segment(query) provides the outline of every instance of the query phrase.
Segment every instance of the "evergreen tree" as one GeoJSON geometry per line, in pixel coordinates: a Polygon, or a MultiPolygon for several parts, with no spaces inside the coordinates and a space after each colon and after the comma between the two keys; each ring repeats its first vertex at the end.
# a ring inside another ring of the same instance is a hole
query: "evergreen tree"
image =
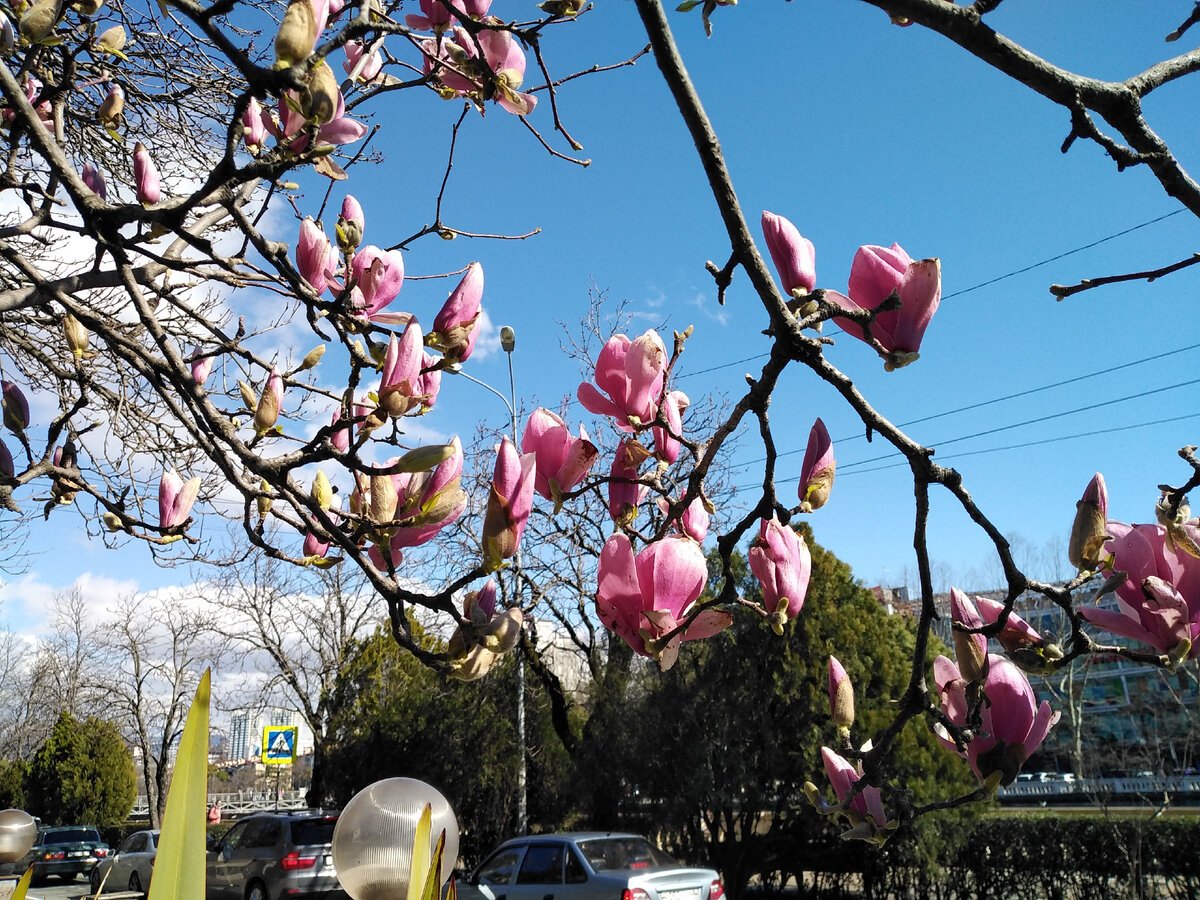
{"type": "Polygon", "coordinates": [[[103,828],[122,824],[130,814],[136,794],[136,772],[131,754],[117,729],[111,723],[92,717],[81,723],[65,710],[60,715],[49,738],[38,750],[31,764],[26,792],[29,810],[48,824],[84,824],[103,828]]]}
{"type": "MultiPolygon", "coordinates": [[[[480,682],[466,684],[444,678],[398,646],[382,628],[364,642],[362,650],[340,675],[334,689],[339,695],[329,707],[338,711],[331,720],[327,791],[341,804],[367,785],[382,778],[401,776],[422,779],[442,792],[456,812],[461,828],[460,852],[464,859],[477,860],[497,843],[513,835],[517,797],[517,750],[512,660],[508,660],[480,682]]],[[[550,727],[543,697],[535,684],[526,682],[528,797],[529,819],[541,829],[560,825],[565,783],[565,753],[550,727]]],[[[435,650],[439,642],[427,635],[421,635],[426,649],[435,650]]]]}

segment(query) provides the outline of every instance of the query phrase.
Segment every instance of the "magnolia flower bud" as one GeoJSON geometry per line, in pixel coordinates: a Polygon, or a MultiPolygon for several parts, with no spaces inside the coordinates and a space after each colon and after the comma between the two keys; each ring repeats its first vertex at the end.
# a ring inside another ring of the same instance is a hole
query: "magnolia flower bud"
{"type": "Polygon", "coordinates": [[[327,510],[332,506],[333,500],[333,492],[332,487],[326,475],[323,470],[318,470],[313,482],[311,490],[311,497],[318,505],[323,510],[327,510]]]}
{"type": "Polygon", "coordinates": [[[105,99],[97,109],[96,116],[98,123],[107,128],[111,128],[122,117],[125,101],[123,90],[118,84],[112,84],[105,99]]]}
{"type": "Polygon", "coordinates": [[[102,200],[107,200],[107,188],[106,181],[103,175],[92,163],[88,162],[84,166],[82,170],[82,179],[87,186],[102,200]]]}
{"type": "Polygon", "coordinates": [[[345,254],[351,253],[361,244],[365,228],[365,217],[361,206],[355,197],[347,195],[344,199],[339,217],[336,224],[336,233],[339,249],[345,254]]]}
{"type": "Polygon", "coordinates": [[[855,717],[853,686],[843,666],[836,658],[831,656],[829,660],[829,692],[831,717],[834,723],[841,730],[847,731],[853,725],[855,717]]]}
{"type": "Polygon", "coordinates": [[[0,381],[0,389],[2,393],[3,423],[14,433],[21,434],[28,428],[30,421],[30,415],[28,403],[21,389],[14,383],[7,381],[0,381]]]}
{"type": "Polygon", "coordinates": [[[96,49],[101,52],[123,57],[122,51],[127,41],[126,33],[122,25],[115,25],[104,31],[96,41],[96,49]]]}
{"type": "Polygon", "coordinates": [[[273,501],[269,484],[264,478],[260,484],[260,493],[256,499],[257,509],[260,519],[264,519],[269,514],[273,501]]]}
{"type": "Polygon", "coordinates": [[[12,479],[15,475],[15,467],[13,459],[9,450],[2,440],[0,440],[0,478],[12,479]]]}
{"type": "Polygon", "coordinates": [[[239,391],[245,409],[249,411],[254,411],[258,405],[258,397],[250,386],[239,379],[238,384],[239,391]]]}
{"type": "Polygon", "coordinates": [[[116,532],[124,530],[124,524],[122,518],[112,511],[106,511],[102,517],[103,524],[109,532],[116,532]]]}
{"type": "Polygon", "coordinates": [[[63,328],[68,347],[77,360],[85,358],[91,355],[88,351],[89,339],[89,332],[72,314],[68,313],[63,317],[63,328]]]}
{"type": "Polygon", "coordinates": [[[305,86],[300,98],[301,111],[307,121],[320,125],[331,123],[336,116],[340,93],[338,81],[331,67],[323,61],[310,68],[305,86]]]}
{"type": "Polygon", "coordinates": [[[395,483],[390,475],[371,475],[370,480],[370,504],[369,517],[372,522],[382,525],[390,523],[394,519],[398,503],[398,494],[395,483]]]}
{"type": "Polygon", "coordinates": [[[316,12],[311,0],[292,0],[285,13],[274,43],[278,68],[286,68],[308,57],[314,48],[319,33],[316,12]]]}
{"type": "Polygon", "coordinates": [[[133,159],[133,167],[138,201],[143,205],[150,206],[158,203],[161,198],[161,179],[159,173],[146,148],[142,143],[138,142],[135,147],[133,159]]]}
{"type": "Polygon", "coordinates": [[[22,38],[32,44],[38,43],[49,36],[60,17],[61,11],[60,0],[39,0],[20,17],[19,30],[22,38]]]}
{"type": "Polygon", "coordinates": [[[309,352],[303,359],[300,365],[296,371],[299,372],[306,371],[315,367],[319,362],[323,356],[326,350],[326,345],[321,344],[309,352]]]}
{"type": "Polygon", "coordinates": [[[274,428],[282,407],[283,386],[282,379],[277,367],[273,367],[265,388],[254,411],[254,423],[256,431],[260,436],[274,428]]]}
{"type": "Polygon", "coordinates": [[[1097,569],[1100,564],[1100,556],[1107,538],[1107,495],[1105,483],[1101,473],[1096,473],[1086,488],[1082,498],[1077,503],[1077,509],[1071,532],[1068,550],[1069,561],[1079,569],[1097,569]]]}
{"type": "Polygon", "coordinates": [[[255,155],[262,147],[266,137],[266,131],[262,109],[256,98],[251,97],[241,121],[244,129],[244,141],[248,151],[255,155]]]}

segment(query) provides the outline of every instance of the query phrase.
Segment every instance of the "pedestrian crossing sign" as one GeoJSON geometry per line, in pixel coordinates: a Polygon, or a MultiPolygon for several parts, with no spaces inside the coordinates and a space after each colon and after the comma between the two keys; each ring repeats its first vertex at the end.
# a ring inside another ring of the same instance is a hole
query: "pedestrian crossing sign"
{"type": "Polygon", "coordinates": [[[295,763],[296,753],[296,742],[298,729],[294,726],[265,726],[263,730],[262,751],[263,763],[269,765],[289,765],[295,763]]]}

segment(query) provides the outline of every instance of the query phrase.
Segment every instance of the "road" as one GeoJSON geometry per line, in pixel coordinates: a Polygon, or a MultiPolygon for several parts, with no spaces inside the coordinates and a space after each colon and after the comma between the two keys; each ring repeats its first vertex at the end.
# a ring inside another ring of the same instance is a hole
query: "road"
{"type": "MultiPolygon", "coordinates": [[[[57,879],[53,879],[43,886],[39,887],[31,887],[27,895],[27,900],[72,900],[78,900],[85,897],[91,898],[86,879],[81,878],[77,880],[65,883],[57,879]]],[[[110,897],[115,900],[119,897],[127,897],[132,896],[127,894],[119,895],[106,893],[100,897],[110,897]]]]}

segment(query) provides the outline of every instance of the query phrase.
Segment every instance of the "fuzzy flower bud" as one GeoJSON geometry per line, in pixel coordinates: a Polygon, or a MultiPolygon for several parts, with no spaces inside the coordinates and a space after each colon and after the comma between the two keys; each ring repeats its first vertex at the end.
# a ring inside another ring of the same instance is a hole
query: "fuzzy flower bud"
{"type": "Polygon", "coordinates": [[[1096,473],[1088,485],[1082,497],[1077,503],[1077,509],[1071,532],[1068,553],[1069,561],[1079,569],[1095,569],[1099,567],[1103,547],[1107,539],[1107,494],[1104,479],[1101,473],[1096,473]]]}
{"type": "Polygon", "coordinates": [[[831,718],[836,726],[843,731],[847,731],[853,725],[855,717],[853,686],[843,666],[837,658],[831,656],[829,660],[829,670],[828,675],[831,718]]]}

